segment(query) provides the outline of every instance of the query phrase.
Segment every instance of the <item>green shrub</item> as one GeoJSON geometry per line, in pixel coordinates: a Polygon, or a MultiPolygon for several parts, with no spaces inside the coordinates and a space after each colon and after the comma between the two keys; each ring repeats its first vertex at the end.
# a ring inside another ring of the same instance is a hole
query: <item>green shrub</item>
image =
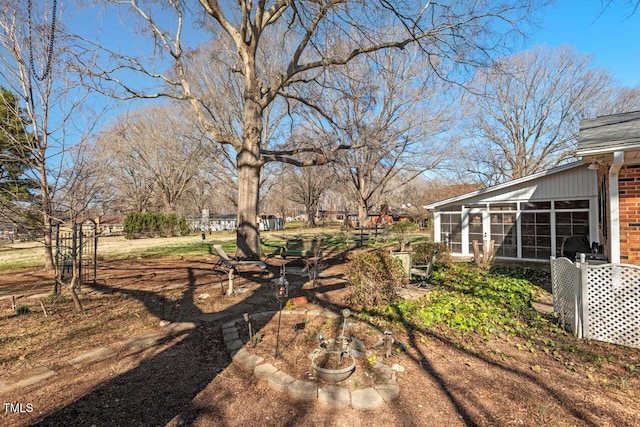
{"type": "Polygon", "coordinates": [[[394,303],[398,298],[398,289],[406,285],[408,281],[400,260],[394,258],[386,251],[366,252],[355,254],[348,265],[348,277],[351,288],[350,303],[365,308],[394,303]]]}
{"type": "Polygon", "coordinates": [[[123,230],[125,238],[130,239],[157,237],[171,237],[179,235],[188,235],[190,231],[185,218],[183,217],[178,218],[175,214],[166,215],[158,212],[147,212],[142,214],[136,213],[129,213],[125,218],[123,225],[123,230]]]}
{"type": "Polygon", "coordinates": [[[25,305],[17,307],[16,306],[15,310],[18,315],[21,315],[26,314],[30,312],[30,307],[25,305]]]}

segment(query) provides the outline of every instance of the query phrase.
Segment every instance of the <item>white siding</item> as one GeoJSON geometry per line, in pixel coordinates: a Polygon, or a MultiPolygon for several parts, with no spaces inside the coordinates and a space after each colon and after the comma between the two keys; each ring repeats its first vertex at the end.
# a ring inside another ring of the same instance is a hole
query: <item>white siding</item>
{"type": "MultiPolygon", "coordinates": [[[[575,168],[515,185],[506,187],[491,191],[490,189],[482,194],[456,202],[468,205],[479,204],[487,202],[492,202],[541,201],[555,200],[584,199],[597,196],[597,172],[589,169],[585,167],[575,168]]],[[[439,209],[447,209],[443,207],[439,209]]]]}

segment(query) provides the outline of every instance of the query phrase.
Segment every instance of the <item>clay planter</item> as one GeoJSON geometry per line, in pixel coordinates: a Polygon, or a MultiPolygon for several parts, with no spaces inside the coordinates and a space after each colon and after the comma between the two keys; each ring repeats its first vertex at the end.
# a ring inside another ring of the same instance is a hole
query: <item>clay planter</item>
{"type": "Polygon", "coordinates": [[[356,364],[355,358],[350,353],[343,353],[341,357],[339,351],[329,351],[319,353],[312,358],[312,367],[316,373],[317,377],[328,383],[335,383],[343,381],[349,377],[355,370],[356,364]]]}

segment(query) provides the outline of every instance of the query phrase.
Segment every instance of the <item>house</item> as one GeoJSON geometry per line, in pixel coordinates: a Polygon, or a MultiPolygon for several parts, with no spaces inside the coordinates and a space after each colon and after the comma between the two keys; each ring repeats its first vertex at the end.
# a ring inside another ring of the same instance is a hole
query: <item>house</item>
{"type": "Polygon", "coordinates": [[[469,255],[473,253],[473,242],[495,241],[495,257],[528,260],[548,260],[550,256],[561,256],[562,242],[570,236],[585,236],[588,241],[597,243],[606,257],[612,262],[640,264],[640,111],[583,120],[580,126],[577,155],[583,159],[553,169],[424,206],[434,214],[434,241],[447,243],[453,255],[469,255]]]}
{"type": "Polygon", "coordinates": [[[598,237],[611,261],[617,263],[640,264],[640,111],[604,116],[582,121],[580,127],[577,155],[597,173],[596,183],[599,196],[599,210],[601,214],[601,224],[598,237]]]}
{"type": "Polygon", "coordinates": [[[587,236],[590,242],[598,239],[598,211],[597,174],[580,160],[556,168],[424,206],[433,212],[434,241],[446,243],[452,254],[468,256],[473,254],[473,240],[479,241],[481,248],[484,241],[491,240],[495,242],[495,255],[499,258],[512,258],[528,260],[548,260],[551,255],[559,255],[564,238],[575,235],[587,236]]]}
{"type": "Polygon", "coordinates": [[[124,218],[121,216],[112,216],[106,217],[99,217],[95,218],[95,222],[99,234],[105,236],[111,236],[115,235],[119,236],[123,234],[123,224],[124,218]]]}
{"type": "Polygon", "coordinates": [[[0,240],[9,240],[13,241],[16,237],[16,230],[17,228],[15,224],[9,223],[0,223],[0,240]]]}

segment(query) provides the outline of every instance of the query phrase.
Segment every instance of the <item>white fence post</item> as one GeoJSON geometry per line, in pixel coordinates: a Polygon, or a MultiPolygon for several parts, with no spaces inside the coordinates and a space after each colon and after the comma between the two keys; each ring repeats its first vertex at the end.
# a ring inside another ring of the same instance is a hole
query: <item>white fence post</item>
{"type": "Polygon", "coordinates": [[[588,278],[588,264],[584,253],[580,254],[579,275],[580,275],[578,280],[579,284],[579,290],[577,295],[578,303],[578,310],[576,313],[576,318],[579,318],[579,331],[578,338],[589,338],[589,326],[588,315],[589,311],[588,278]]]}

